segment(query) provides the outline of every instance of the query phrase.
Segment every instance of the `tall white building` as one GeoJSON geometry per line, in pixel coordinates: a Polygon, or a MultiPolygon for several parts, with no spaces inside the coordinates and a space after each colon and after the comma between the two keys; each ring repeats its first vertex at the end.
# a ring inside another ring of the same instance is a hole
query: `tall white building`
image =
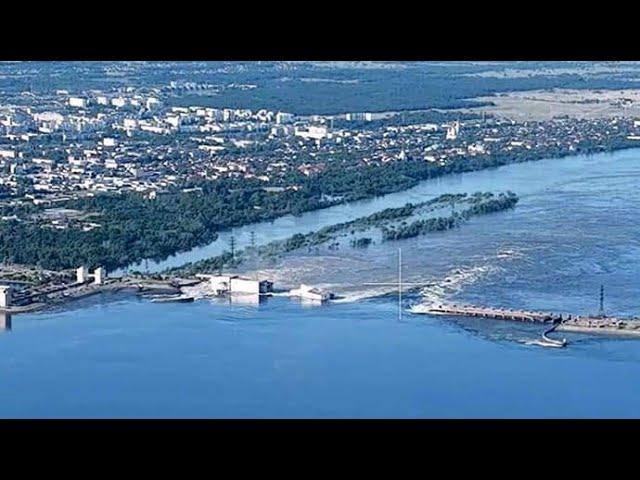
{"type": "Polygon", "coordinates": [[[124,98],[120,97],[116,97],[111,100],[111,105],[118,108],[122,107],[126,105],[126,101],[124,98]]]}
{"type": "Polygon", "coordinates": [[[328,128],[325,126],[317,126],[311,125],[305,129],[296,129],[295,135],[303,138],[319,140],[326,138],[329,136],[328,128]]]}
{"type": "Polygon", "coordinates": [[[291,123],[293,122],[295,117],[293,114],[282,112],[278,112],[275,117],[276,123],[279,124],[286,124],[291,123]]]}
{"type": "Polygon", "coordinates": [[[449,140],[455,140],[457,137],[459,133],[460,125],[459,121],[455,121],[454,123],[447,128],[446,139],[449,140]]]}
{"type": "Polygon", "coordinates": [[[366,113],[347,113],[344,118],[348,121],[372,121],[372,113],[368,112],[364,112],[366,113]]]}
{"type": "Polygon", "coordinates": [[[86,108],[87,106],[87,100],[83,98],[75,97],[70,97],[68,100],[68,104],[73,107],[82,108],[86,108]]]}

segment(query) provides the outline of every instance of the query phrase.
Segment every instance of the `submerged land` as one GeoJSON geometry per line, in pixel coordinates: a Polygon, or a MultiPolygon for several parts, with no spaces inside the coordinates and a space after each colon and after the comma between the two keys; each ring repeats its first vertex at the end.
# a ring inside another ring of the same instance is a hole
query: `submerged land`
{"type": "Polygon", "coordinates": [[[256,263],[256,259],[272,263],[285,254],[303,251],[307,253],[319,253],[320,249],[334,251],[344,248],[366,249],[372,244],[410,238],[430,233],[443,231],[458,227],[474,216],[493,213],[512,208],[517,204],[518,196],[512,192],[495,194],[491,192],[477,192],[473,194],[444,194],[430,200],[414,204],[409,203],[402,207],[385,209],[367,216],[347,222],[335,224],[307,234],[296,234],[285,240],[272,242],[266,245],[248,248],[238,252],[228,252],[222,255],[170,270],[166,273],[184,275],[220,271],[229,267],[237,268],[248,262],[256,263]]]}

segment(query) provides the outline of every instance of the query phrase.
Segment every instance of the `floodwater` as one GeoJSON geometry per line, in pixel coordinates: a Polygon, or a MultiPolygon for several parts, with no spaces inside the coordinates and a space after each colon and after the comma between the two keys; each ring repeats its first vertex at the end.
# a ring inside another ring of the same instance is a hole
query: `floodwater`
{"type": "MultiPolygon", "coordinates": [[[[276,280],[314,279],[346,294],[346,301],[324,306],[306,305],[281,296],[258,303],[200,300],[190,304],[156,304],[130,296],[108,295],[79,301],[70,308],[2,319],[6,331],[0,332],[0,417],[142,417],[325,418],[329,417],[406,418],[558,418],[640,417],[640,340],[570,334],[567,349],[555,349],[526,344],[540,337],[541,327],[489,320],[421,316],[406,311],[411,304],[445,299],[477,304],[573,313],[596,313],[600,284],[605,286],[605,311],[613,315],[640,315],[640,226],[638,222],[640,150],[627,150],[614,153],[554,159],[435,179],[404,192],[236,230],[234,235],[245,242],[253,229],[262,243],[366,215],[381,209],[425,200],[443,193],[512,190],[521,197],[516,209],[474,218],[458,229],[373,246],[365,250],[342,249],[291,258],[292,262],[265,266],[265,270],[284,272],[276,280]],[[367,283],[394,281],[397,274],[397,247],[402,247],[404,280],[417,283],[416,291],[403,295],[402,318],[398,319],[398,299],[392,287],[380,290],[367,283]]],[[[225,248],[225,239],[167,262],[161,268],[195,259],[220,243],[225,248]]]]}

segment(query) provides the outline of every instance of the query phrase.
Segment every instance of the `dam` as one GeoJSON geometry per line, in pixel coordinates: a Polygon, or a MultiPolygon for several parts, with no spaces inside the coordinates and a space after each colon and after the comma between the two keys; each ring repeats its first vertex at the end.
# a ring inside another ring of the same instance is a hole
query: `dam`
{"type": "Polygon", "coordinates": [[[472,305],[440,304],[434,305],[419,305],[415,306],[410,310],[414,313],[437,315],[446,315],[459,316],[480,317],[516,321],[540,323],[556,323],[562,321],[562,315],[551,313],[488,307],[483,307],[472,305]]]}
{"type": "Polygon", "coordinates": [[[601,314],[584,316],[578,315],[564,315],[555,313],[513,309],[486,307],[471,305],[443,304],[419,304],[409,308],[410,312],[418,314],[475,317],[543,324],[553,324],[554,328],[547,330],[545,334],[554,331],[571,331],[583,333],[619,334],[640,335],[640,318],[623,318],[601,314]]]}

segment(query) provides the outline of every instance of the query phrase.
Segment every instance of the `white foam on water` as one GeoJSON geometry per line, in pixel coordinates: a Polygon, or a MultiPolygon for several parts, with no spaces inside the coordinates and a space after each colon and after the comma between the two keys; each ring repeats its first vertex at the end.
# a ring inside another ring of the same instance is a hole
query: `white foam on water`
{"type": "Polygon", "coordinates": [[[389,286],[382,286],[378,287],[371,287],[349,291],[343,291],[339,293],[340,297],[332,302],[334,303],[346,303],[373,298],[388,294],[397,291],[397,287],[389,286]]]}
{"type": "MultiPolygon", "coordinates": [[[[336,303],[344,303],[355,302],[390,294],[398,291],[394,266],[365,259],[339,255],[329,255],[291,258],[276,263],[269,267],[240,273],[251,278],[270,279],[277,288],[289,289],[298,288],[301,283],[309,284],[336,294],[339,298],[332,301],[336,303]],[[379,281],[386,285],[369,285],[375,281],[379,281]],[[327,283],[326,279],[339,280],[327,283]]],[[[526,261],[524,250],[505,245],[492,254],[482,259],[480,264],[453,268],[441,279],[406,271],[404,282],[413,284],[403,288],[405,292],[410,289],[420,288],[423,304],[443,303],[446,299],[460,292],[463,288],[491,275],[502,271],[500,263],[517,259],[526,261]]],[[[196,298],[205,298],[212,295],[206,283],[183,289],[185,293],[196,298]]]]}
{"type": "Polygon", "coordinates": [[[465,287],[501,270],[498,266],[487,264],[485,265],[479,265],[454,269],[445,277],[441,280],[437,280],[420,291],[424,304],[442,303],[448,298],[458,293],[465,287]]]}
{"type": "Polygon", "coordinates": [[[559,344],[547,342],[543,340],[528,340],[526,341],[522,341],[523,344],[530,346],[537,346],[549,348],[562,348],[565,346],[559,344]]]}
{"type": "Polygon", "coordinates": [[[454,268],[442,279],[433,281],[430,285],[422,289],[420,292],[422,299],[421,303],[414,306],[417,313],[435,304],[445,303],[450,298],[459,293],[466,287],[480,280],[505,270],[499,265],[499,261],[510,261],[518,259],[524,259],[526,256],[523,250],[511,248],[502,248],[493,255],[484,258],[482,264],[463,267],[454,268]]]}

